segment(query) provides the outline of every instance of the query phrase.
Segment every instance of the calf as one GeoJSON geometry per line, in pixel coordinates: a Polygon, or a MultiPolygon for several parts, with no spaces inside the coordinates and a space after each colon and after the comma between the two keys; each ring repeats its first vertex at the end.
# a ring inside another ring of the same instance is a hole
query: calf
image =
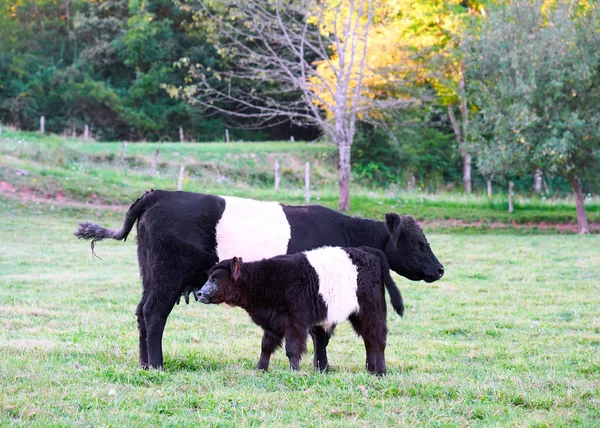
{"type": "Polygon", "coordinates": [[[386,375],[384,354],[387,333],[384,285],[388,290],[394,310],[402,316],[404,309],[401,295],[390,275],[387,258],[382,251],[366,247],[355,248],[323,247],[315,250],[289,255],[284,255],[244,264],[239,257],[222,261],[213,267],[208,280],[196,295],[202,303],[225,303],[245,309],[255,323],[263,328],[262,350],[257,369],[267,370],[271,355],[282,343],[284,336],[291,369],[298,370],[301,354],[305,352],[308,332],[311,327],[320,326],[329,331],[339,322],[348,319],[358,335],[363,337],[366,350],[366,367],[369,372],[380,375],[386,375]]]}

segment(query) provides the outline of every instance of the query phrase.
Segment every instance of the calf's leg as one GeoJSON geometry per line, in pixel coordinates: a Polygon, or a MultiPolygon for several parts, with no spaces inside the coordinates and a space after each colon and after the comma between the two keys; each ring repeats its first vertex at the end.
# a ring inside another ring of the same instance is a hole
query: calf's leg
{"type": "Polygon", "coordinates": [[[289,360],[291,370],[299,370],[301,356],[306,350],[306,342],[308,334],[307,328],[299,325],[292,324],[286,328],[285,332],[286,348],[286,354],[289,360]]]}
{"type": "Polygon", "coordinates": [[[366,368],[370,373],[378,375],[385,375],[386,371],[385,356],[384,356],[386,344],[387,330],[385,319],[385,307],[383,312],[383,316],[379,313],[374,314],[363,309],[366,309],[361,305],[361,312],[350,316],[349,319],[356,333],[363,337],[366,351],[366,368]]]}
{"type": "Polygon", "coordinates": [[[261,355],[257,367],[260,370],[267,371],[269,366],[270,358],[272,354],[277,348],[281,346],[283,339],[284,335],[264,330],[261,347],[261,355]]]}
{"type": "Polygon", "coordinates": [[[364,318],[362,319],[363,327],[363,339],[365,344],[366,354],[366,368],[370,373],[378,375],[385,375],[386,373],[385,357],[384,356],[386,344],[387,330],[385,321],[372,323],[366,322],[364,318]]]}
{"type": "Polygon", "coordinates": [[[334,326],[327,332],[323,327],[319,326],[313,326],[310,333],[313,341],[314,351],[314,369],[320,371],[325,372],[329,372],[329,366],[327,356],[326,348],[333,333],[334,326]]]}

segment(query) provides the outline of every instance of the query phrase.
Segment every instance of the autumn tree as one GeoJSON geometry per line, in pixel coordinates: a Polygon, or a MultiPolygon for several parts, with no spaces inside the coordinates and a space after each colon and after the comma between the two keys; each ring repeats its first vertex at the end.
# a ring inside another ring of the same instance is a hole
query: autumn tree
{"type": "Polygon", "coordinates": [[[479,169],[485,174],[494,171],[516,174],[530,173],[539,167],[547,173],[567,178],[575,195],[579,233],[589,233],[581,183],[600,167],[600,115],[597,110],[600,100],[600,37],[598,33],[600,8],[594,3],[560,0],[545,2],[541,0],[513,0],[490,11],[489,16],[467,34],[463,44],[467,74],[467,92],[480,111],[471,118],[472,124],[473,149],[477,152],[479,169]]]}
{"type": "Polygon", "coordinates": [[[225,0],[217,2],[200,2],[199,12],[204,25],[214,26],[216,47],[230,67],[216,70],[189,64],[194,84],[183,88],[172,88],[172,93],[186,96],[189,100],[210,111],[226,112],[244,120],[254,119],[253,126],[265,126],[286,120],[302,125],[317,125],[339,148],[339,210],[348,210],[350,205],[351,147],[354,138],[357,116],[376,106],[379,100],[368,96],[362,91],[367,72],[367,45],[376,6],[372,0],[342,0],[334,2],[303,0],[293,2],[250,0],[225,0]]]}
{"type": "Polygon", "coordinates": [[[368,58],[373,77],[365,81],[366,91],[381,94],[383,90],[388,96],[403,97],[417,97],[441,104],[446,112],[456,139],[456,144],[462,160],[463,184],[466,192],[470,193],[472,189],[471,166],[471,155],[468,150],[466,139],[468,134],[469,114],[468,102],[464,86],[462,56],[459,48],[465,23],[470,16],[481,16],[484,0],[383,0],[379,4],[369,41],[368,58]],[[423,96],[423,90],[433,90],[435,98],[423,96]]]}

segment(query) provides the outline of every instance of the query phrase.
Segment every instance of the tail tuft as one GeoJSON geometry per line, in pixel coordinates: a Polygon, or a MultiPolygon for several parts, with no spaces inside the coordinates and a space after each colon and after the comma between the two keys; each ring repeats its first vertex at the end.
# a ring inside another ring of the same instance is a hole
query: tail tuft
{"type": "Polygon", "coordinates": [[[104,239],[111,238],[115,238],[117,232],[103,227],[93,223],[89,222],[80,223],[78,228],[74,234],[79,239],[83,239],[96,241],[100,241],[104,239]]]}
{"type": "Polygon", "coordinates": [[[74,234],[79,239],[91,240],[91,249],[94,256],[94,243],[105,239],[126,240],[128,235],[136,221],[150,205],[156,201],[156,192],[150,191],[140,196],[130,207],[126,214],[122,228],[118,230],[109,229],[90,222],[86,222],[80,223],[78,228],[74,234]]]}

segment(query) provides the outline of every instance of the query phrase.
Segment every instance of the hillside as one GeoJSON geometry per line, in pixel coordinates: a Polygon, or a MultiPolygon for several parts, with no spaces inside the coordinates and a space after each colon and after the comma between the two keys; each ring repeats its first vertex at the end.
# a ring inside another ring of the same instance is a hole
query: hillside
{"type": "MultiPolygon", "coordinates": [[[[243,196],[294,203],[304,203],[304,174],[306,161],[311,164],[311,202],[333,207],[337,206],[336,148],[323,143],[285,142],[255,143],[129,143],[122,157],[123,143],[88,142],[56,136],[41,137],[37,134],[4,129],[0,142],[0,194],[9,199],[48,205],[61,209],[109,208],[114,211],[123,210],[144,191],[151,188],[176,189],[181,165],[186,165],[182,190],[243,196]],[[281,176],[280,191],[274,191],[274,162],[279,161],[281,176]],[[157,148],[159,152],[155,175],[150,174],[152,158],[157,148]]],[[[367,188],[354,184],[352,191],[352,214],[380,218],[389,211],[412,215],[430,227],[457,228],[476,226],[478,230],[524,226],[539,229],[550,227],[568,231],[573,230],[575,210],[574,201],[539,198],[517,198],[514,213],[508,214],[506,195],[497,195],[491,200],[484,196],[442,193],[426,194],[417,190],[410,192],[392,183],[388,189],[367,188]]],[[[586,207],[593,231],[600,230],[600,207],[597,200],[590,199],[586,207]]]]}

